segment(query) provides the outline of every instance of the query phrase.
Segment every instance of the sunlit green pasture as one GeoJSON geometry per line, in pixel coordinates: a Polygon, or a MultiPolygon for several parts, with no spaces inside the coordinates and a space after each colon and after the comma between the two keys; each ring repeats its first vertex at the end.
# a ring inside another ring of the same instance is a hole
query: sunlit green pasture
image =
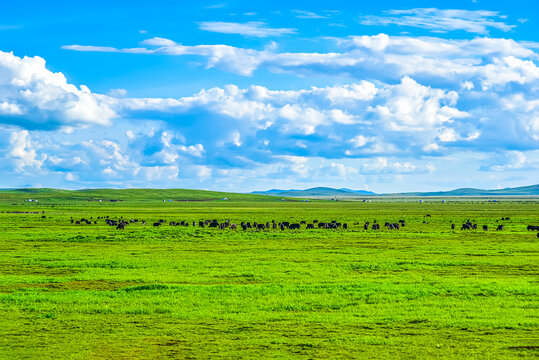
{"type": "Polygon", "coordinates": [[[44,359],[241,358],[469,358],[488,359],[537,357],[539,353],[539,238],[525,226],[539,223],[539,203],[532,200],[502,200],[494,203],[476,199],[425,202],[403,201],[342,202],[322,201],[281,201],[277,198],[228,195],[201,196],[191,193],[130,193],[67,194],[46,192],[35,194],[0,192],[0,358],[13,359],[35,358],[44,359]],[[204,219],[240,221],[337,221],[349,223],[349,230],[265,230],[222,230],[193,227],[170,227],[168,221],[198,221],[204,219]],[[380,223],[406,220],[406,227],[399,230],[363,230],[363,222],[376,220],[380,223]],[[106,225],[102,217],[145,220],[148,225],[130,224],[122,231],[106,225]],[[460,231],[460,225],[469,219],[491,230],[460,231]],[[70,218],[92,218],[92,225],[71,225],[70,218]],[[167,223],[156,229],[150,224],[161,218],[167,223]],[[23,201],[39,196],[39,204],[23,201]],[[175,200],[208,200],[162,202],[165,197],[175,200]],[[493,231],[498,224],[506,226],[504,231],[493,231]],[[457,223],[457,230],[451,230],[450,221],[457,223]],[[226,196],[233,200],[211,200],[226,196]]]}

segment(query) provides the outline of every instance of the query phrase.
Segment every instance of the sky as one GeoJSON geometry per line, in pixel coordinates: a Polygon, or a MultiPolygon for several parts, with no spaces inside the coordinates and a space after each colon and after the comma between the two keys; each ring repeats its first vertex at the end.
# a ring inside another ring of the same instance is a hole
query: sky
{"type": "Polygon", "coordinates": [[[382,192],[446,190],[462,187],[499,188],[539,184],[539,1],[373,1],[189,1],[40,1],[4,2],[0,14],[0,188],[29,187],[80,188],[187,188],[241,192],[272,189],[302,189],[319,186],[382,192]]]}

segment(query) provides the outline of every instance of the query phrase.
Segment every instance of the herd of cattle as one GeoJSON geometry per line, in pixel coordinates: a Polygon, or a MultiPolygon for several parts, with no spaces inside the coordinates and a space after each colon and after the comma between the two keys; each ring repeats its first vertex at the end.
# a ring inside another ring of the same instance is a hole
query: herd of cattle
{"type": "MultiPolygon", "coordinates": [[[[339,222],[336,219],[329,222],[322,222],[314,219],[310,224],[303,220],[298,223],[292,223],[288,221],[278,222],[274,220],[260,223],[255,222],[251,223],[242,221],[239,225],[228,220],[222,222],[215,219],[211,220],[204,220],[196,222],[183,221],[169,221],[168,226],[180,226],[187,227],[191,224],[195,227],[197,226],[201,228],[208,227],[222,230],[226,229],[235,230],[239,227],[244,230],[253,229],[257,230],[276,229],[284,230],[286,229],[295,230],[300,230],[303,224],[306,229],[348,229],[348,224],[339,222]]],[[[78,220],[71,219],[71,224],[79,225],[84,224],[97,224],[99,220],[104,220],[107,225],[114,227],[120,231],[130,224],[139,223],[143,225],[147,224],[145,220],[139,219],[134,219],[126,220],[122,218],[116,220],[105,217],[97,217],[97,220],[82,218],[78,220]]],[[[397,222],[385,222],[384,225],[388,230],[397,230],[406,226],[406,220],[400,220],[397,222]]],[[[368,221],[362,225],[364,230],[380,230],[380,224],[375,219],[372,224],[368,221]]],[[[468,220],[459,228],[462,230],[477,230],[478,226],[477,223],[468,220]]],[[[166,223],[164,218],[152,223],[152,227],[159,227],[166,223]]],[[[539,231],[539,226],[532,225],[528,225],[526,230],[539,231]]],[[[498,224],[495,230],[500,231],[504,230],[504,225],[498,224]]],[[[450,221],[452,230],[456,230],[456,224],[450,221]]],[[[489,231],[488,225],[482,225],[483,231],[489,231]]],[[[511,220],[507,217],[500,220],[511,220]]],[[[361,223],[354,223],[357,227],[361,223]]],[[[430,213],[425,216],[430,218],[430,213]]],[[[539,237],[539,232],[536,236],[539,237]]]]}

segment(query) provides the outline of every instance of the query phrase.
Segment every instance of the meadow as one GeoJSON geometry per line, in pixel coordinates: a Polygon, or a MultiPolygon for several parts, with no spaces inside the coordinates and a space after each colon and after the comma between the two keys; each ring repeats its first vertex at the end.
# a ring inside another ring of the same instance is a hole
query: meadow
{"type": "Polygon", "coordinates": [[[37,359],[260,358],[382,359],[395,358],[469,358],[486,359],[539,357],[539,237],[525,227],[530,224],[539,225],[539,204],[536,199],[453,199],[425,201],[374,198],[371,202],[351,201],[284,201],[274,197],[173,190],[151,191],[142,190],[73,192],[48,190],[0,191],[0,359],[37,359]],[[346,221],[349,229],[281,230],[239,230],[168,226],[168,221],[198,221],[204,219],[240,221],[346,221]],[[407,225],[399,230],[363,230],[363,222],[376,220],[380,223],[405,220],[407,225]],[[134,223],[119,231],[97,218],[145,219],[149,225],[134,223]],[[469,219],[491,230],[460,230],[460,225],[469,219]],[[71,217],[92,219],[92,225],[71,225],[71,217]],[[160,218],[167,223],[157,228],[150,225],[160,218]],[[504,231],[493,231],[498,224],[504,224],[504,231]],[[458,225],[451,231],[450,220],[458,225]],[[40,202],[26,202],[30,197],[40,202]]]}

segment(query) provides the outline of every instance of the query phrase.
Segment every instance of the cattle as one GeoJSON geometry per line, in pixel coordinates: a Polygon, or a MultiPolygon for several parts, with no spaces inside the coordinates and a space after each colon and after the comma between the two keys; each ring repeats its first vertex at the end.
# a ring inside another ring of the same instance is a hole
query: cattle
{"type": "Polygon", "coordinates": [[[369,222],[366,222],[364,225],[364,230],[368,230],[369,226],[369,222]]]}
{"type": "Polygon", "coordinates": [[[455,223],[451,224],[451,229],[454,230],[455,228],[455,224],[453,224],[455,223]]]}
{"type": "Polygon", "coordinates": [[[534,231],[539,230],[539,226],[532,225],[528,225],[527,228],[528,231],[532,230],[534,231]]]}
{"type": "Polygon", "coordinates": [[[300,229],[300,224],[296,223],[292,224],[290,224],[289,229],[293,230],[300,229]]]}
{"type": "Polygon", "coordinates": [[[274,221],[272,224],[273,229],[277,229],[278,226],[277,225],[274,221]]]}
{"type": "Polygon", "coordinates": [[[284,224],[281,223],[280,225],[280,229],[282,230],[286,229],[285,228],[284,224]]]}
{"type": "Polygon", "coordinates": [[[488,231],[488,226],[487,225],[483,225],[483,229],[484,231],[488,231]]]}
{"type": "Polygon", "coordinates": [[[431,215],[430,214],[426,214],[426,217],[431,217],[431,215]]]}
{"type": "Polygon", "coordinates": [[[237,225],[234,223],[233,222],[230,226],[231,231],[232,230],[236,230],[237,229],[237,225]]]}
{"type": "Polygon", "coordinates": [[[300,221],[300,224],[306,224],[306,221],[300,221]]]}
{"type": "Polygon", "coordinates": [[[343,223],[342,227],[343,225],[343,229],[345,229],[345,231],[348,227],[347,223],[343,223]]]}
{"type": "Polygon", "coordinates": [[[504,225],[498,225],[496,229],[496,231],[500,231],[504,230],[504,225]]]}
{"type": "Polygon", "coordinates": [[[75,223],[74,222],[73,218],[72,220],[71,218],[71,224],[75,223]]]}
{"type": "Polygon", "coordinates": [[[282,222],[282,226],[283,225],[288,228],[290,225],[290,223],[288,222],[282,222]]]}
{"type": "Polygon", "coordinates": [[[117,225],[116,229],[121,230],[123,230],[125,227],[124,223],[121,223],[117,225]]]}
{"type": "Polygon", "coordinates": [[[162,223],[160,222],[154,222],[153,225],[153,227],[157,227],[161,226],[162,223]]]}
{"type": "Polygon", "coordinates": [[[314,229],[314,224],[307,224],[306,229],[314,229]]]}
{"type": "Polygon", "coordinates": [[[265,225],[263,224],[257,224],[257,230],[263,230],[265,229],[265,225]]]}
{"type": "Polygon", "coordinates": [[[243,223],[241,224],[242,230],[246,231],[244,230],[247,230],[247,225],[243,223]]]}
{"type": "Polygon", "coordinates": [[[374,230],[380,230],[380,225],[377,223],[373,223],[371,229],[374,230]]]}
{"type": "Polygon", "coordinates": [[[313,223],[318,223],[318,220],[313,220],[313,223]]]}

